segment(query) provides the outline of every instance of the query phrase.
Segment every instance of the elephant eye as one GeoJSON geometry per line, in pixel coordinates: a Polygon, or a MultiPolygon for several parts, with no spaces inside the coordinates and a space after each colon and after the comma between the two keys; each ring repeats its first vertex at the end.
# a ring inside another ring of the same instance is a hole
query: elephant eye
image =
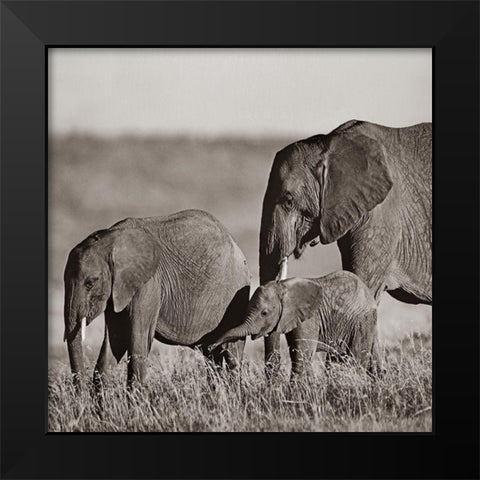
{"type": "Polygon", "coordinates": [[[284,201],[284,204],[286,208],[290,210],[291,209],[293,208],[293,200],[291,196],[287,196],[284,201]]]}
{"type": "Polygon", "coordinates": [[[261,314],[262,316],[266,316],[268,312],[266,309],[262,311],[261,314]]]}
{"type": "Polygon", "coordinates": [[[98,277],[93,277],[95,278],[90,278],[85,281],[85,286],[87,290],[91,290],[95,284],[98,279],[98,277]]]}

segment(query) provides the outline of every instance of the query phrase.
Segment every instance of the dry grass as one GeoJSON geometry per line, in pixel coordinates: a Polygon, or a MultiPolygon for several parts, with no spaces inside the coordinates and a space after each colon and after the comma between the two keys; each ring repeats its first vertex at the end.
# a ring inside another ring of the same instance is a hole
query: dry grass
{"type": "Polygon", "coordinates": [[[70,380],[68,365],[62,361],[52,361],[49,373],[49,430],[54,432],[67,431],[155,432],[242,431],[431,431],[432,384],[431,379],[431,347],[429,338],[412,337],[385,351],[387,372],[381,380],[373,381],[363,372],[351,366],[334,365],[327,377],[324,373],[321,362],[316,359],[314,376],[291,386],[288,381],[288,360],[282,365],[279,378],[270,384],[265,379],[261,357],[261,343],[244,361],[241,375],[236,376],[223,372],[215,375],[214,388],[207,382],[206,367],[203,356],[187,349],[177,348],[169,355],[154,355],[150,357],[149,375],[147,385],[130,393],[125,390],[126,360],[112,371],[104,390],[104,408],[101,415],[97,409],[92,387],[88,386],[80,396],[76,393],[70,380]]]}

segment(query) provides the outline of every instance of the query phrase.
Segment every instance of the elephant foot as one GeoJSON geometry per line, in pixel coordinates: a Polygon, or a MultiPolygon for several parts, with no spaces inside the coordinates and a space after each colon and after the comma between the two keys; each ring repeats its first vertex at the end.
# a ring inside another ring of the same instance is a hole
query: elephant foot
{"type": "Polygon", "coordinates": [[[146,378],[146,360],[147,356],[140,354],[132,354],[129,359],[128,366],[128,373],[127,388],[131,390],[136,387],[137,388],[141,388],[145,382],[146,378]]]}
{"type": "Polygon", "coordinates": [[[265,362],[265,374],[267,381],[273,381],[279,377],[280,368],[281,362],[281,358],[279,352],[274,352],[268,356],[265,362]]]}
{"type": "Polygon", "coordinates": [[[93,376],[93,381],[94,389],[95,393],[99,393],[103,390],[106,378],[105,379],[105,374],[99,371],[100,370],[95,370],[93,376]]]}
{"type": "Polygon", "coordinates": [[[310,380],[314,379],[314,372],[312,366],[306,366],[302,365],[297,367],[293,366],[290,376],[290,385],[309,384],[310,380]]]}
{"type": "Polygon", "coordinates": [[[231,372],[237,371],[241,368],[241,363],[232,353],[227,350],[227,351],[224,352],[224,357],[226,365],[227,370],[231,372]]]}
{"type": "Polygon", "coordinates": [[[105,415],[105,400],[104,396],[103,391],[99,391],[101,392],[95,392],[95,394],[93,404],[93,408],[96,415],[101,419],[103,419],[105,415]]]}
{"type": "Polygon", "coordinates": [[[213,363],[211,363],[206,366],[206,375],[207,383],[211,391],[216,391],[218,387],[218,384],[220,379],[221,367],[213,363]]]}
{"type": "Polygon", "coordinates": [[[94,409],[96,414],[101,418],[103,418],[104,412],[105,402],[104,393],[105,387],[106,375],[95,369],[93,379],[93,384],[94,390],[93,388],[94,400],[94,409]]]}
{"type": "Polygon", "coordinates": [[[77,394],[84,390],[85,382],[85,376],[84,372],[73,372],[72,375],[71,380],[72,378],[72,384],[77,394]]]}
{"type": "Polygon", "coordinates": [[[370,378],[375,381],[380,380],[384,377],[386,373],[386,369],[383,365],[379,365],[375,363],[375,364],[371,365],[367,370],[367,373],[370,378]]]}

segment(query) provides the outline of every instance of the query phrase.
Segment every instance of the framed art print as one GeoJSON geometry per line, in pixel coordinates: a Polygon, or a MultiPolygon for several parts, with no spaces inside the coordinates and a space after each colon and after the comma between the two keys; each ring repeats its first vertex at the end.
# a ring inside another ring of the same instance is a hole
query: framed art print
{"type": "Polygon", "coordinates": [[[432,431],[431,270],[431,161],[432,51],[427,49],[50,49],[48,53],[49,77],[49,432],[128,431],[179,432],[240,431],[432,431]],[[356,255],[366,257],[347,274],[335,241],[309,249],[307,243],[317,243],[318,193],[291,192],[291,200],[299,206],[288,212],[277,200],[270,206],[267,201],[293,183],[311,182],[322,190],[323,179],[309,173],[309,155],[281,157],[281,150],[319,132],[339,146],[330,154],[321,141],[314,144],[310,153],[331,162],[324,201],[346,195],[345,208],[362,208],[373,217],[363,223],[369,244],[352,248],[356,255]],[[272,249],[290,258],[290,276],[299,279],[300,291],[281,282],[287,292],[272,292],[272,298],[261,298],[257,287],[275,278],[266,248],[258,243],[264,234],[274,237],[272,249]],[[407,272],[412,276],[403,289],[420,289],[414,306],[375,291],[407,272]],[[386,248],[407,243],[412,234],[418,239],[420,251],[387,255],[386,248]],[[86,384],[82,396],[68,380],[71,370],[76,377],[95,377],[92,393],[86,384]],[[294,169],[279,182],[267,181],[280,161],[294,169]],[[276,322],[282,335],[277,353],[261,333],[269,334],[276,322]],[[327,348],[349,356],[345,365],[320,358],[327,348]],[[382,157],[364,170],[349,149],[360,149],[367,158],[382,157]],[[379,190],[384,198],[373,209],[355,198],[362,194],[374,197],[379,190]],[[336,162],[343,162],[352,173],[335,187],[336,162]],[[278,372],[266,378],[264,357],[277,355],[278,372]],[[289,325],[300,314],[313,325],[311,333],[289,325]],[[316,278],[311,294],[318,299],[311,305],[300,294],[310,289],[304,278],[316,278]],[[395,156],[406,155],[410,145],[421,145],[410,152],[412,171],[395,156]],[[84,242],[83,238],[120,221],[125,223],[84,242]],[[385,175],[385,187],[367,183],[372,175],[385,175]],[[259,306],[274,312],[263,327],[259,306]],[[240,332],[245,314],[252,320],[245,333],[240,332]],[[216,222],[225,232],[219,236],[210,230],[216,222]],[[405,214],[404,238],[396,232],[405,214]],[[143,318],[151,308],[157,312],[148,321],[143,318]],[[380,279],[379,270],[395,263],[380,279]],[[301,223],[307,225],[296,233],[290,229],[301,223]],[[283,306],[283,313],[274,313],[277,302],[283,306]],[[406,125],[402,130],[382,125],[406,125]],[[132,341],[135,334],[141,339],[139,346],[132,341]],[[305,250],[296,262],[297,248],[305,250]],[[369,117],[373,122],[353,121],[369,117]]]}
{"type": "Polygon", "coordinates": [[[2,2],[2,475],[6,478],[204,478],[475,478],[478,473],[478,345],[477,266],[478,92],[478,3],[340,2],[2,2]]]}

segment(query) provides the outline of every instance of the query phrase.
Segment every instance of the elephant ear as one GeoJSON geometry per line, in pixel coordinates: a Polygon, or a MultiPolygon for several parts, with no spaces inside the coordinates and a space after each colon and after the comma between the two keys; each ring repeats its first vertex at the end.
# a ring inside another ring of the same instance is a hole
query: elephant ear
{"type": "Polygon", "coordinates": [[[136,228],[134,229],[122,229],[114,232],[115,238],[113,244],[111,256],[112,270],[112,297],[115,312],[119,312],[125,309],[138,289],[152,277],[157,269],[159,264],[160,251],[158,243],[151,234],[144,230],[136,228]]]}
{"type": "Polygon", "coordinates": [[[282,292],[280,298],[282,309],[279,321],[274,331],[281,333],[287,333],[295,329],[303,322],[311,318],[319,299],[319,293],[317,285],[307,279],[295,278],[278,283],[282,285],[282,292]]]}
{"type": "Polygon", "coordinates": [[[332,132],[325,158],[317,165],[317,177],[320,183],[320,238],[323,244],[332,243],[349,231],[358,221],[362,217],[385,199],[392,186],[392,180],[387,166],[384,148],[381,143],[363,134],[353,128],[342,132],[332,132]]]}

